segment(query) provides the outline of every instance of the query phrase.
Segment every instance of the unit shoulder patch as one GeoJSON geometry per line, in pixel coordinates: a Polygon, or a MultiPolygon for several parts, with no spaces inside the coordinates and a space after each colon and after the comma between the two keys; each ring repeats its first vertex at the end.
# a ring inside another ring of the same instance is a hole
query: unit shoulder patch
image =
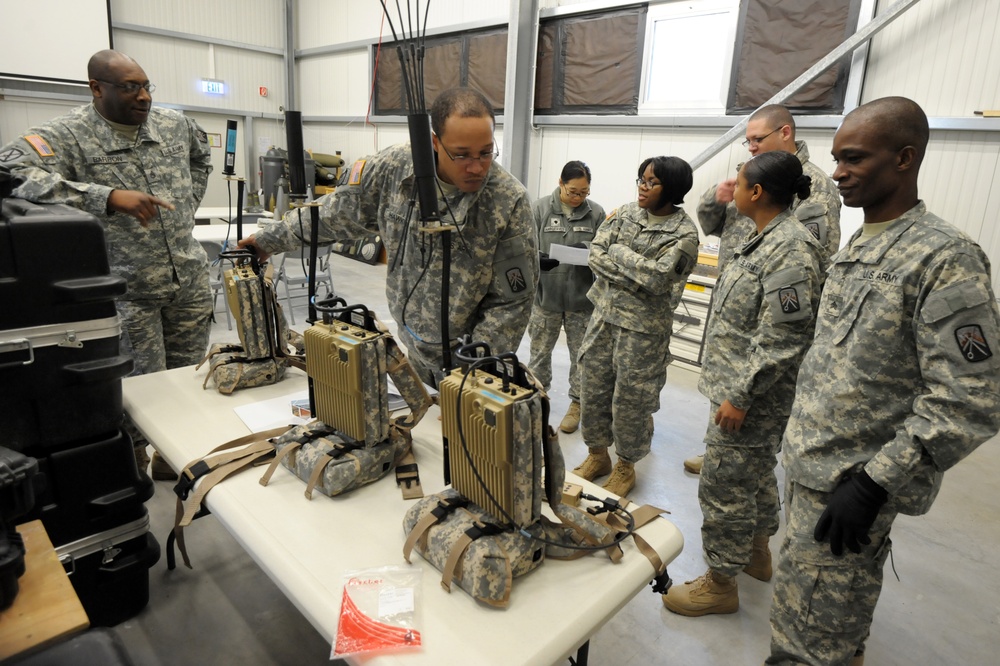
{"type": "Polygon", "coordinates": [[[791,314],[800,311],[801,307],[798,293],[796,287],[785,287],[779,290],[779,300],[782,311],[786,314],[791,314]]]}
{"type": "Polygon", "coordinates": [[[505,274],[508,284],[508,285],[513,293],[520,293],[527,289],[527,282],[520,267],[514,267],[507,270],[505,274]]]}
{"type": "Polygon", "coordinates": [[[992,357],[992,352],[981,327],[977,324],[972,324],[959,327],[955,329],[955,338],[962,356],[970,363],[976,363],[987,360],[992,357]]]}

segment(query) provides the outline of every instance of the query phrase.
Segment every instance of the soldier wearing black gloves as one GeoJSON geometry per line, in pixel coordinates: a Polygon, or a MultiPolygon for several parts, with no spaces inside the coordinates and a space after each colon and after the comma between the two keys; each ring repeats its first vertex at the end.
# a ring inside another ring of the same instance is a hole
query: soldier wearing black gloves
{"type": "Polygon", "coordinates": [[[882,585],[882,569],[891,547],[889,532],[897,514],[926,514],[937,495],[944,472],[1000,430],[1000,315],[990,281],[989,261],[980,247],[961,231],[927,211],[917,192],[917,176],[930,136],[927,116],[914,101],[894,96],[865,104],[846,116],[833,141],[834,174],[845,205],[864,209],[864,225],[831,260],[819,308],[814,342],[800,369],[792,412],[784,437],[787,529],[777,569],[770,617],[772,632],[770,664],[862,664],[874,610],[882,585]]]}

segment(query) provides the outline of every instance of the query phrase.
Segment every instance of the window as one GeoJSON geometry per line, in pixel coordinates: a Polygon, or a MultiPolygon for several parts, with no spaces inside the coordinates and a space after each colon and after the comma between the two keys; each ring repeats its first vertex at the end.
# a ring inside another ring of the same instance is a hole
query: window
{"type": "MultiPolygon", "coordinates": [[[[507,49],[507,28],[484,30],[450,34],[427,39],[423,64],[424,92],[428,110],[439,93],[451,87],[470,86],[480,91],[493,103],[495,112],[502,113],[504,104],[507,49]]],[[[375,81],[374,114],[379,115],[405,115],[409,113],[402,81],[401,69],[395,42],[383,42],[380,55],[377,48],[373,48],[373,58],[378,58],[377,69],[374,61],[375,81]]]]}
{"type": "Polygon", "coordinates": [[[721,114],[725,111],[739,9],[739,0],[691,0],[650,6],[646,30],[646,50],[642,78],[640,114],[721,114]]]}
{"type": "Polygon", "coordinates": [[[538,40],[534,107],[537,114],[637,114],[641,66],[641,40],[646,11],[643,6],[623,10],[567,16],[541,22],[538,40]]]}

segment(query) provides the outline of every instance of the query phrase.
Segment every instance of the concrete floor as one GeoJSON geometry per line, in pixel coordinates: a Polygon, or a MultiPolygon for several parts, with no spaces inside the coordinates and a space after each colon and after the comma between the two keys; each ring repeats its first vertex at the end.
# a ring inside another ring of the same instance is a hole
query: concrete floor
{"type": "MultiPolygon", "coordinates": [[[[893,532],[895,577],[887,566],[883,594],[876,613],[866,659],[868,666],[915,664],[995,664],[1000,647],[1000,578],[993,549],[1000,546],[1000,494],[991,489],[1000,475],[1000,443],[995,437],[947,474],[943,490],[929,514],[919,518],[899,517],[893,532]]],[[[167,572],[164,558],[150,570],[150,604],[141,614],[115,628],[137,665],[225,663],[246,666],[321,664],[328,660],[329,646],[235,541],[211,516],[195,522],[185,533],[196,569],[167,572]]],[[[740,574],[741,611],[733,615],[686,618],[669,613],[650,589],[641,592],[590,640],[591,665],[644,666],[653,664],[760,665],[768,652],[771,585],[740,574]]],[[[698,374],[689,367],[675,363],[670,369],[655,422],[653,453],[637,465],[638,483],[630,499],[665,508],[686,538],[685,550],[667,569],[677,583],[704,573],[700,534],[701,514],[697,499],[698,477],[682,471],[682,459],[701,451],[709,404],[696,390],[698,374]]],[[[370,266],[345,258],[334,259],[333,275],[338,292],[351,303],[365,303],[393,328],[384,298],[385,265],[370,266]]],[[[170,482],[157,482],[155,495],[148,503],[153,532],[163,546],[173,521],[175,499],[170,482]]],[[[563,341],[554,356],[553,423],[557,425],[568,405],[565,380],[569,357],[563,341]]],[[[579,433],[560,436],[568,467],[576,466],[587,452],[579,433]]],[[[236,340],[220,308],[212,341],[236,340]]],[[[296,313],[301,326],[304,298],[297,298],[296,313]]],[[[523,362],[528,360],[526,338],[518,353],[523,362]]],[[[770,544],[776,555],[781,532],[770,544]]]]}

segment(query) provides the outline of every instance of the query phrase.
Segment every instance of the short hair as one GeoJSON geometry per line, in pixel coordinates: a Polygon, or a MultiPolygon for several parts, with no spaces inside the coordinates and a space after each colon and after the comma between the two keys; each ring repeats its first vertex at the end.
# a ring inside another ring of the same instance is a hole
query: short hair
{"type": "Polygon", "coordinates": [[[660,198],[656,203],[654,209],[659,209],[669,203],[675,205],[683,204],[683,198],[690,190],[693,184],[693,172],[691,167],[687,162],[680,158],[672,156],[658,156],[645,159],[638,168],[638,177],[642,179],[646,167],[652,164],[653,173],[660,180],[662,187],[660,198]]]}
{"type": "Polygon", "coordinates": [[[773,104],[760,107],[748,117],[748,121],[763,119],[767,121],[775,130],[785,125],[790,125],[792,138],[794,138],[796,129],[795,122],[793,117],[786,107],[777,104],[773,104]]]}
{"type": "Polygon", "coordinates": [[[580,161],[570,161],[565,164],[560,175],[560,180],[564,183],[577,178],[585,178],[589,185],[591,181],[591,172],[588,166],[584,163],[580,161]]]}
{"type": "Polygon", "coordinates": [[[479,117],[489,117],[495,128],[495,116],[492,105],[488,99],[480,92],[470,88],[452,88],[442,92],[435,100],[430,111],[432,130],[438,137],[442,136],[444,126],[448,118],[453,116],[474,118],[479,117]]]}
{"type": "Polygon", "coordinates": [[[106,49],[97,52],[91,56],[87,64],[88,79],[98,80],[107,79],[112,75],[112,71],[116,62],[122,61],[135,63],[136,61],[126,54],[110,49],[106,49]]]}
{"type": "Polygon", "coordinates": [[[845,116],[845,121],[849,119],[870,125],[883,143],[893,151],[898,151],[907,146],[913,146],[916,151],[916,158],[918,166],[925,154],[930,134],[928,118],[922,108],[914,101],[904,97],[894,96],[874,100],[858,107],[845,116]]]}
{"type": "Polygon", "coordinates": [[[758,154],[744,164],[742,172],[748,186],[760,185],[767,192],[774,203],[787,207],[791,205],[796,195],[802,200],[810,196],[811,177],[803,174],[802,162],[794,155],[784,151],[771,151],[758,154]]]}

